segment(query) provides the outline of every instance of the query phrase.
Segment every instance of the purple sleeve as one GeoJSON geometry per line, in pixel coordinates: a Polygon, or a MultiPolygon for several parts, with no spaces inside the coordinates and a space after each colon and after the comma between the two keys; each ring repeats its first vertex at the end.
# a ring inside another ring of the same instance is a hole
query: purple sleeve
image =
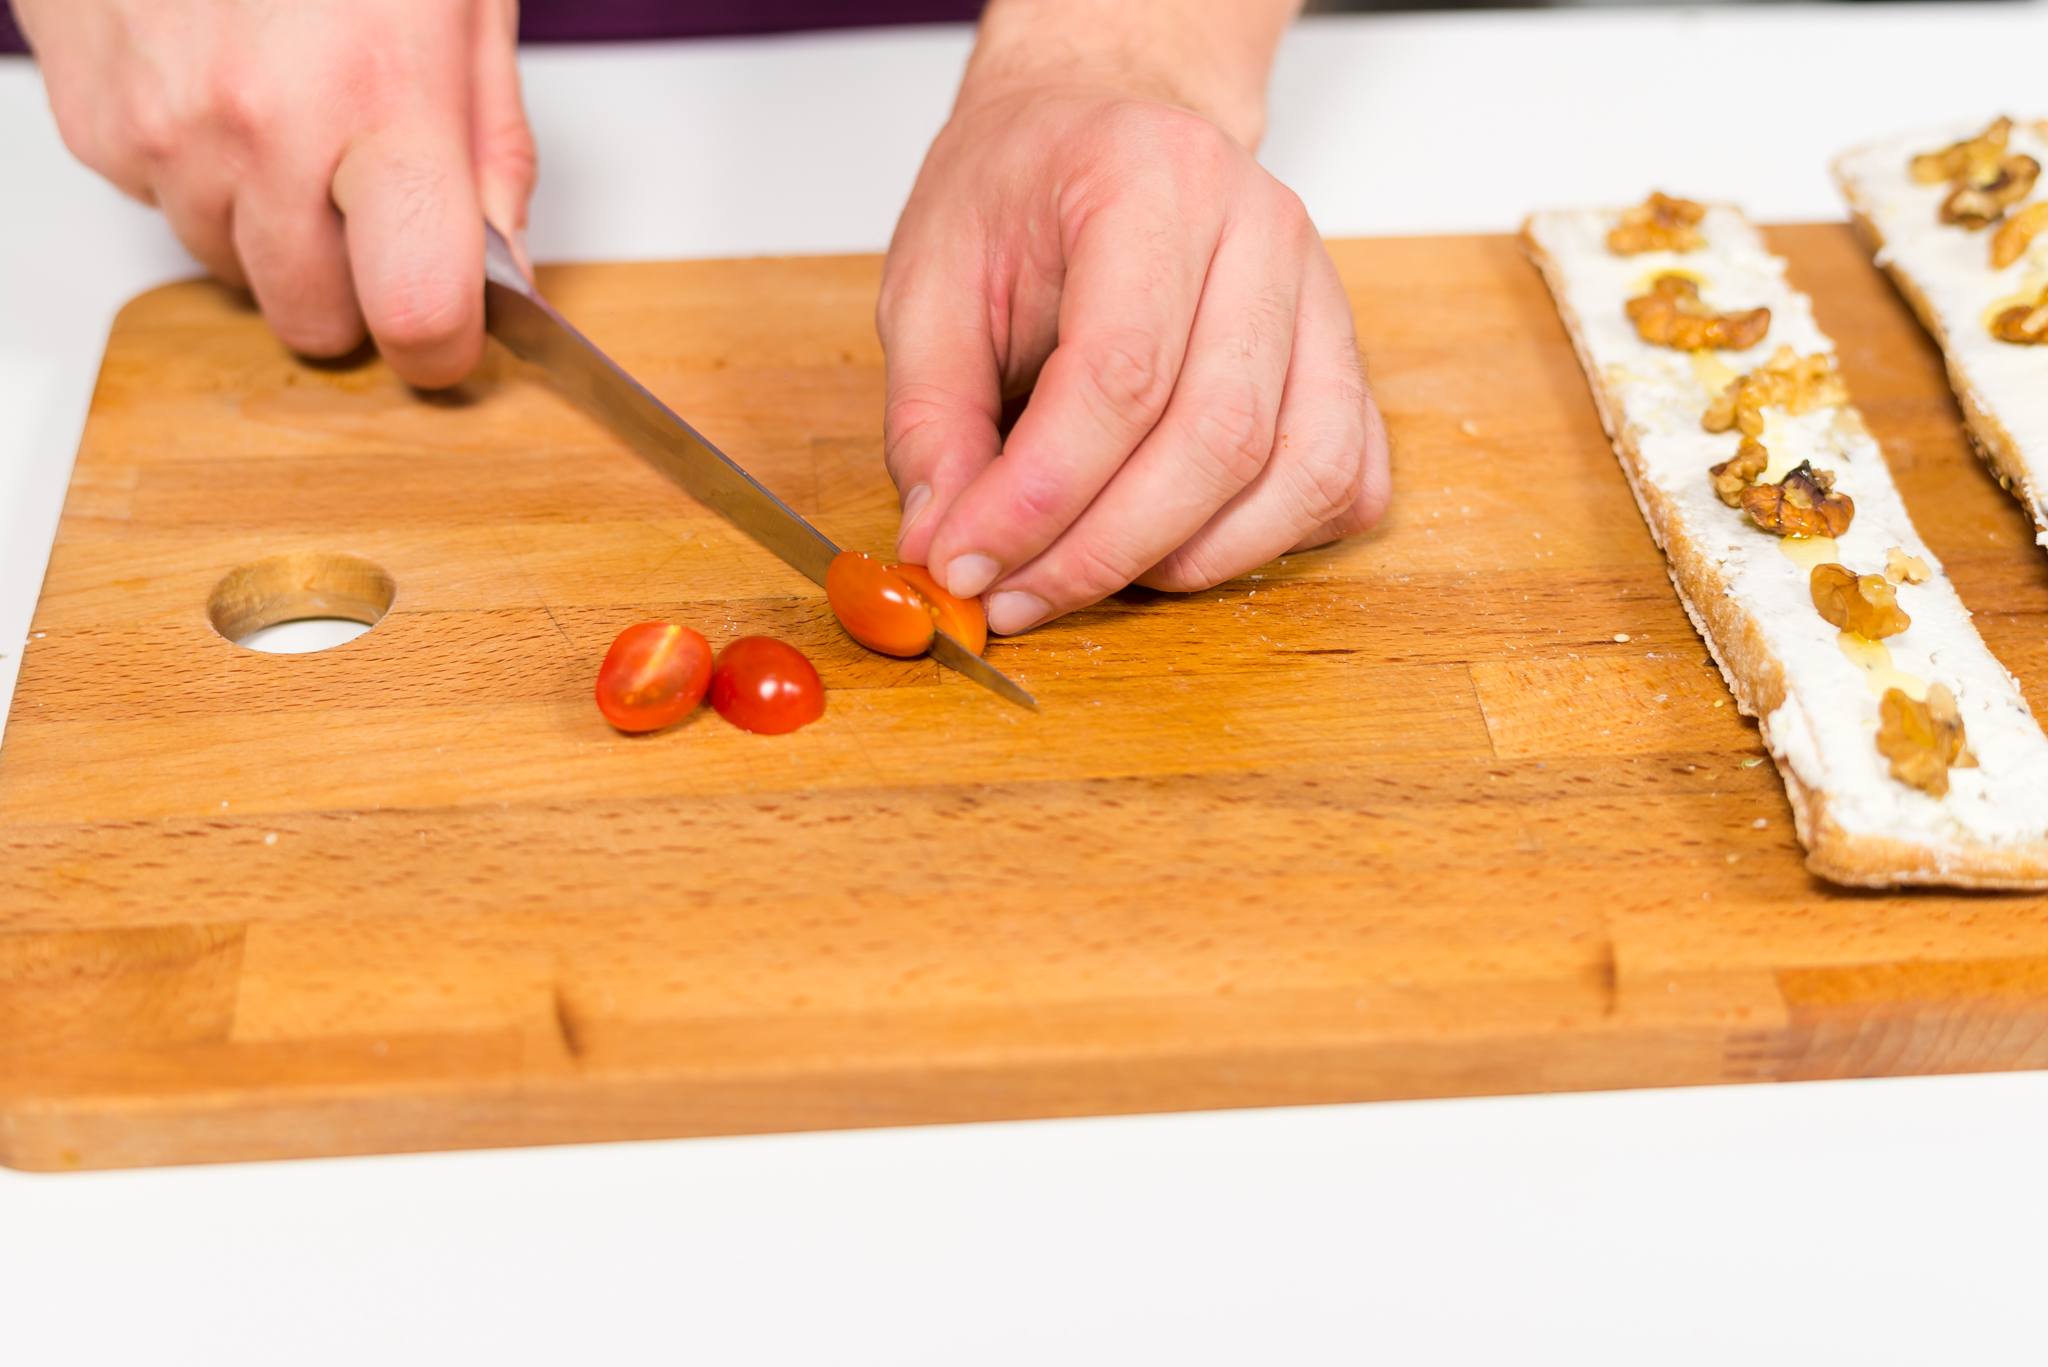
{"type": "Polygon", "coordinates": [[[570,42],[756,34],[901,24],[974,21],[979,15],[983,0],[524,0],[521,11],[521,40],[528,42],[570,42]]]}
{"type": "MultiPolygon", "coordinates": [[[[525,42],[582,42],[773,33],[900,24],[973,21],[978,17],[983,0],[525,0],[521,8],[520,38],[525,42]]],[[[20,53],[28,50],[5,0],[0,0],[0,53],[20,53]]]]}

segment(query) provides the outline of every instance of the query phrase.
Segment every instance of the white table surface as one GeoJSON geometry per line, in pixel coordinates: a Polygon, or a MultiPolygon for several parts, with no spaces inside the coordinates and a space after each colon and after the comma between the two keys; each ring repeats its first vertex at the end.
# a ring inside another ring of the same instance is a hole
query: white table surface
{"type": "MultiPolygon", "coordinates": [[[[0,1172],[0,1363],[876,1362],[1955,1363],[2040,1362],[2048,1262],[2048,1075],[2011,1075],[1298,1109],[42,1177],[0,1172]]],[[[1266,158],[1331,235],[1509,229],[1533,205],[1631,201],[1651,185],[1744,202],[1759,219],[1839,218],[1824,166],[1845,143],[1931,120],[2047,112],[2048,4],[1450,14],[1316,19],[1299,26],[1280,56],[1266,158]]],[[[881,249],[969,46],[964,28],[849,35],[528,52],[523,69],[544,165],[531,242],[539,258],[633,258],[881,249]]],[[[68,161],[29,62],[0,60],[0,699],[11,687],[108,321],[124,298],[193,268],[159,221],[68,161]]]]}

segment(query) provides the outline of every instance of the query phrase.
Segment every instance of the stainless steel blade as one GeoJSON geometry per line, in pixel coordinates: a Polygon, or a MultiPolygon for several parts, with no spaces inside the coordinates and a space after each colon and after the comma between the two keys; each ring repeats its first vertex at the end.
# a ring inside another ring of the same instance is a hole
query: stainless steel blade
{"type": "Polygon", "coordinates": [[[488,330],[518,356],[543,368],[569,395],[617,430],[650,462],[701,502],[720,513],[790,565],[821,586],[838,547],[711,444],[587,340],[545,302],[520,270],[504,238],[487,225],[486,294],[488,330]]]}
{"type": "MultiPolygon", "coordinates": [[[[541,366],[569,395],[617,430],[651,463],[702,503],[714,509],[820,587],[838,547],[708,441],[610,359],[549,306],[521,270],[505,238],[486,223],[486,298],[488,331],[523,360],[541,366]]],[[[1035,700],[1019,686],[949,636],[939,632],[930,651],[933,658],[1019,705],[1036,710],[1035,700]]]]}
{"type": "Polygon", "coordinates": [[[977,682],[1018,705],[1036,711],[1036,700],[1018,685],[947,633],[937,631],[928,652],[933,659],[977,682]]]}

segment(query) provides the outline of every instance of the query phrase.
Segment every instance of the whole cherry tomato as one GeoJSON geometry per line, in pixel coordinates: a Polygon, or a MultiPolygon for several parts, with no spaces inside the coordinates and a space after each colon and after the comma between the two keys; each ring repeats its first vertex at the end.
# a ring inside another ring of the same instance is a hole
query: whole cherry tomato
{"type": "Polygon", "coordinates": [[[720,651],[710,677],[710,703],[724,719],[750,732],[773,735],[791,732],[822,717],[825,707],[824,689],[816,670],[800,651],[781,641],[760,635],[735,639],[720,651]]]}
{"type": "Polygon", "coordinates": [[[977,598],[962,599],[941,587],[926,567],[910,564],[898,564],[887,567],[909,582],[925,601],[937,626],[979,656],[985,647],[987,638],[986,620],[981,601],[977,598]]]}
{"type": "Polygon", "coordinates": [[[836,556],[828,568],[826,585],[828,601],[847,632],[863,645],[882,653],[906,657],[919,655],[929,647],[935,630],[932,610],[908,579],[893,568],[860,552],[846,551],[836,556]]]}
{"type": "Polygon", "coordinates": [[[595,690],[598,708],[613,726],[625,732],[646,732],[666,727],[688,714],[703,697],[712,675],[712,655],[706,639],[694,630],[674,624],[649,622],[629,626],[615,638],[598,673],[595,690]]]}

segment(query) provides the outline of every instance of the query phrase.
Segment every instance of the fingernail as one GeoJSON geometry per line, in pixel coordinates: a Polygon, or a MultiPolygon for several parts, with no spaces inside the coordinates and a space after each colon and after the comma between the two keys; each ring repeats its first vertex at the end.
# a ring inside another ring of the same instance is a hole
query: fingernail
{"type": "Polygon", "coordinates": [[[986,607],[987,620],[990,631],[1002,635],[1013,634],[1027,629],[1045,617],[1048,611],[1048,605],[1035,595],[1020,591],[1005,591],[991,596],[986,607]]]}
{"type": "Polygon", "coordinates": [[[996,561],[985,555],[969,553],[955,558],[948,564],[945,575],[945,585],[950,593],[963,598],[977,597],[988,588],[1000,572],[1001,567],[996,561]]]}
{"type": "Polygon", "coordinates": [[[911,488],[902,500],[901,513],[897,543],[899,554],[903,542],[931,500],[932,490],[928,484],[920,484],[911,488]]]}

